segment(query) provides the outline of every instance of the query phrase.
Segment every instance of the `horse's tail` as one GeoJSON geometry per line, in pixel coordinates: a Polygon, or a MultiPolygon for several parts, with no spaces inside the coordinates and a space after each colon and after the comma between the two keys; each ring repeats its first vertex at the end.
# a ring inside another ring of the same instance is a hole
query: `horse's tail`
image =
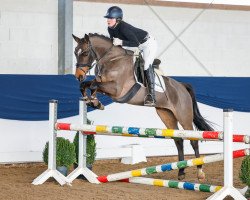
{"type": "Polygon", "coordinates": [[[193,112],[194,116],[193,120],[195,127],[199,130],[213,131],[213,129],[211,125],[212,123],[204,118],[202,116],[199,110],[195,95],[194,91],[191,85],[186,83],[183,83],[183,84],[189,93],[192,99],[193,105],[193,112]]]}

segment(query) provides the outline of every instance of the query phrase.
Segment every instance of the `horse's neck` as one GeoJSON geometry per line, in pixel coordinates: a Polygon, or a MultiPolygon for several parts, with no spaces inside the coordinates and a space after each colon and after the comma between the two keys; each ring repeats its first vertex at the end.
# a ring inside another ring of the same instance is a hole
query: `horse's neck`
{"type": "MultiPolygon", "coordinates": [[[[120,71],[123,70],[121,65],[122,65],[124,59],[129,60],[130,58],[132,62],[131,63],[133,62],[133,57],[131,56],[128,57],[125,50],[119,47],[113,46],[112,42],[110,41],[99,38],[94,38],[91,42],[97,55],[98,59],[99,60],[100,60],[99,64],[101,65],[103,64],[108,66],[112,65],[113,66],[115,62],[115,64],[120,71]]],[[[126,66],[125,70],[124,68],[124,73],[130,71],[130,68],[133,68],[133,66],[126,66]]]]}
{"type": "Polygon", "coordinates": [[[93,40],[93,45],[97,55],[99,59],[102,58],[104,60],[110,59],[114,59],[116,56],[121,55],[122,55],[123,52],[122,49],[111,45],[113,44],[109,41],[101,40],[95,39],[97,40],[93,40]],[[106,56],[104,57],[103,57],[104,55],[106,56]],[[104,54],[108,54],[106,55],[104,54]]]}

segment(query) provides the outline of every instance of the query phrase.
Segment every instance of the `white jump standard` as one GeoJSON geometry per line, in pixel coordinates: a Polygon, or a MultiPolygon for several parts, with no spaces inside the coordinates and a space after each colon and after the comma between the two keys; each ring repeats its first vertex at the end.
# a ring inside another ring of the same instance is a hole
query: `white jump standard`
{"type": "Polygon", "coordinates": [[[32,183],[32,184],[37,185],[42,184],[48,179],[51,177],[52,177],[61,185],[63,185],[67,183],[68,181],[69,180],[58,171],[56,169],[56,143],[57,131],[54,127],[55,124],[57,120],[57,101],[55,100],[51,100],[49,104],[49,132],[50,130],[49,139],[49,143],[48,162],[48,169],[35,179],[34,180],[32,183]]]}
{"type": "Polygon", "coordinates": [[[75,125],[67,123],[57,123],[57,101],[51,99],[49,109],[50,107],[49,115],[50,125],[49,150],[48,169],[39,176],[32,183],[36,185],[44,183],[48,178],[52,177],[59,182],[60,186],[67,183],[69,184],[80,175],[84,175],[89,182],[98,184],[102,182],[119,181],[123,181],[127,182],[153,185],[191,190],[196,190],[208,192],[216,192],[212,196],[207,199],[212,200],[222,199],[228,195],[229,195],[238,200],[246,200],[242,193],[233,187],[233,167],[232,162],[233,158],[242,157],[249,154],[250,149],[243,149],[232,152],[232,146],[233,142],[240,142],[249,143],[249,136],[243,135],[233,135],[232,131],[233,127],[233,114],[232,110],[224,110],[224,121],[223,132],[211,131],[180,131],[164,129],[153,129],[130,127],[117,127],[99,126],[87,125],[87,114],[85,102],[81,99],[79,103],[79,109],[80,121],[79,125],[75,125]],[[86,134],[91,134],[128,136],[130,134],[138,136],[143,135],[147,137],[180,137],[188,139],[202,140],[206,139],[219,140],[224,140],[224,154],[218,154],[179,162],[171,163],[124,172],[102,176],[98,176],[86,167],[86,134]],[[180,182],[169,180],[154,179],[138,177],[140,176],[192,166],[223,160],[224,156],[224,187],[184,182],[180,182]],[[58,130],[70,130],[81,131],[84,133],[79,135],[79,159],[78,168],[66,177],[56,170],[56,139],[58,130]]]}
{"type": "MultiPolygon", "coordinates": [[[[48,169],[34,180],[32,184],[36,185],[43,184],[48,178],[52,177],[56,179],[60,185],[63,185],[71,182],[81,174],[85,176],[89,182],[98,184],[99,182],[96,177],[98,176],[93,173],[93,172],[86,167],[86,140],[87,136],[82,134],[79,134],[79,154],[78,161],[79,159],[78,168],[74,170],[71,174],[68,175],[68,177],[63,176],[60,172],[56,170],[56,145],[57,129],[56,131],[55,126],[57,119],[57,103],[59,103],[55,100],[51,100],[49,104],[49,119],[50,135],[49,142],[48,169]]],[[[79,101],[79,106],[80,124],[86,123],[87,122],[87,118],[82,116],[87,113],[86,112],[86,107],[84,103],[83,105],[83,101],[79,101]]]]}

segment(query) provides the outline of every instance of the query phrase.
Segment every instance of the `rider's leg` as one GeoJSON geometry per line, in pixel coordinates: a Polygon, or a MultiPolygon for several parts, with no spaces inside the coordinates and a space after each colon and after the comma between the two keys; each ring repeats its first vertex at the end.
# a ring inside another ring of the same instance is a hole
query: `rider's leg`
{"type": "Polygon", "coordinates": [[[154,76],[154,71],[152,65],[154,59],[156,55],[157,48],[157,44],[155,39],[152,37],[150,37],[147,41],[139,46],[139,48],[143,53],[143,57],[145,62],[144,66],[144,70],[146,75],[147,80],[148,92],[147,96],[146,96],[144,101],[144,105],[149,106],[155,106],[156,101],[155,100],[155,96],[154,83],[155,85],[154,76]]]}
{"type": "Polygon", "coordinates": [[[157,105],[154,103],[156,103],[155,96],[155,92],[154,88],[155,82],[154,71],[152,66],[151,64],[145,72],[147,80],[148,92],[148,93],[145,98],[144,101],[144,105],[147,106],[153,106],[157,105]]]}

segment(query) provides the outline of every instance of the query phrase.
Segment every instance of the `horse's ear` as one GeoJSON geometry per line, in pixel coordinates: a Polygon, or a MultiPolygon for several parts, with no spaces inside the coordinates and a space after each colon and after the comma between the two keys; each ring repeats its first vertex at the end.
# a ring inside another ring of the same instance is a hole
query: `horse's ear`
{"type": "Polygon", "coordinates": [[[88,43],[89,39],[89,35],[85,34],[84,38],[88,43]]]}
{"type": "Polygon", "coordinates": [[[72,36],[77,43],[80,43],[81,39],[76,36],[73,34],[72,35],[72,36]]]}

